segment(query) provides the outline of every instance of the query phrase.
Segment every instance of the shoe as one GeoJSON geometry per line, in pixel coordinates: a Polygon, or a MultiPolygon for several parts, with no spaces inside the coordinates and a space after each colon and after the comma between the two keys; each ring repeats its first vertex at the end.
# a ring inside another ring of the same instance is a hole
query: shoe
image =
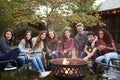
{"type": "Polygon", "coordinates": [[[41,72],[41,75],[38,77],[42,78],[46,77],[52,72],[50,71],[44,71],[46,72],[41,72]]]}
{"type": "Polygon", "coordinates": [[[4,69],[5,70],[13,70],[18,68],[13,66],[12,65],[11,63],[7,63],[4,69]]]}

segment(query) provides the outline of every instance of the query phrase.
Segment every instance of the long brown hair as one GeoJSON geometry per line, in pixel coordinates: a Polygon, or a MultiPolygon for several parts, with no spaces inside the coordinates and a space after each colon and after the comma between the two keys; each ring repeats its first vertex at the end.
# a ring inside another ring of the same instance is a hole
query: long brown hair
{"type": "Polygon", "coordinates": [[[65,29],[62,36],[62,42],[65,42],[66,41],[65,32],[65,31],[69,31],[70,33],[70,38],[71,36],[71,31],[69,29],[65,29]]]}
{"type": "MultiPolygon", "coordinates": [[[[46,33],[47,35],[46,31],[40,31],[42,32],[38,32],[40,33],[38,34],[36,42],[34,48],[38,48],[41,41],[42,41],[41,36],[43,33],[46,33]]],[[[43,40],[44,44],[45,47],[46,40],[47,39],[43,40]]]]}
{"type": "Polygon", "coordinates": [[[31,30],[27,30],[25,34],[25,47],[28,48],[32,48],[33,45],[32,40],[32,31],[31,30]],[[31,33],[31,37],[29,41],[26,37],[27,33],[31,33]]]}
{"type": "Polygon", "coordinates": [[[2,35],[4,37],[5,37],[6,40],[9,45],[12,45],[14,39],[14,35],[12,29],[8,28],[6,29],[5,30],[2,35]],[[7,32],[11,32],[12,36],[10,40],[7,40],[6,38],[6,34],[7,32]]]}
{"type": "Polygon", "coordinates": [[[58,40],[56,34],[57,33],[53,30],[48,30],[47,35],[46,41],[48,42],[46,42],[48,47],[51,48],[53,48],[53,44],[57,44],[58,40]],[[54,38],[52,40],[49,36],[49,32],[53,32],[54,36],[54,38]]]}
{"type": "Polygon", "coordinates": [[[102,31],[103,31],[104,34],[103,39],[107,45],[108,44],[111,43],[113,39],[111,34],[105,29],[104,30],[103,28],[99,30],[98,33],[98,37],[100,40],[99,36],[99,32],[102,31]]]}

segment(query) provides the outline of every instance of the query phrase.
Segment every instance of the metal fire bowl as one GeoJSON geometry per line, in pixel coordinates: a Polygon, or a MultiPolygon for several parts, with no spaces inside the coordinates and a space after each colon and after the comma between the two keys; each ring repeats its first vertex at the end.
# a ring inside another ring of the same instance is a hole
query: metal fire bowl
{"type": "Polygon", "coordinates": [[[50,60],[50,64],[51,70],[53,75],[60,78],[60,79],[67,80],[84,80],[82,79],[86,76],[87,70],[87,62],[81,59],[70,59],[72,58],[67,59],[69,62],[70,63],[65,65],[61,63],[63,63],[63,58],[58,58],[60,59],[54,59],[50,60]]]}

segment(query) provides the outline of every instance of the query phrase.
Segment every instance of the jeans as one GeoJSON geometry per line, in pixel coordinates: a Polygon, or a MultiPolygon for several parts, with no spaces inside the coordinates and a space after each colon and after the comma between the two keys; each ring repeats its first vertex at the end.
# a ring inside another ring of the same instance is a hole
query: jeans
{"type": "MultiPolygon", "coordinates": [[[[96,63],[100,64],[104,61],[108,64],[110,59],[113,58],[118,58],[118,56],[117,52],[112,52],[108,53],[104,55],[98,57],[99,61],[96,63]]],[[[111,61],[109,65],[112,66],[112,65],[111,61]]]]}
{"type": "Polygon", "coordinates": [[[2,54],[0,54],[0,61],[11,60],[12,59],[16,59],[17,57],[21,52],[19,48],[13,48],[15,49],[11,49],[9,52],[2,54]]]}
{"type": "Polygon", "coordinates": [[[50,56],[49,57],[49,53],[48,52],[45,56],[47,60],[56,59],[54,58],[59,58],[58,52],[54,52],[56,53],[50,56]]]}
{"type": "MultiPolygon", "coordinates": [[[[45,71],[44,66],[40,58],[38,57],[40,56],[34,56],[32,57],[28,57],[28,61],[32,63],[33,67],[35,68],[37,72],[44,71],[45,71]]],[[[24,65],[25,63],[25,57],[23,56],[19,56],[19,60],[20,58],[23,62],[24,65]]]]}
{"type": "Polygon", "coordinates": [[[95,60],[97,60],[95,59],[101,55],[99,51],[97,51],[92,58],[93,58],[92,61],[92,66],[91,68],[95,73],[97,69],[97,64],[95,60]]]}
{"type": "Polygon", "coordinates": [[[41,59],[43,64],[44,64],[44,53],[42,52],[37,52],[36,51],[35,56],[37,56],[41,59]]]}
{"type": "MultiPolygon", "coordinates": [[[[95,73],[97,68],[97,63],[95,61],[98,56],[100,56],[100,53],[97,51],[93,56],[91,59],[92,59],[92,66],[91,68],[95,73]]],[[[81,52],[80,57],[82,59],[86,56],[88,55],[84,52],[81,52]]]]}
{"type": "MultiPolygon", "coordinates": [[[[11,49],[9,52],[2,54],[0,54],[0,61],[11,60],[18,58],[17,57],[21,52],[19,48],[13,48],[15,49],[11,49]]],[[[6,64],[7,63],[2,63],[4,64],[0,64],[0,70],[3,70],[6,64]]]]}
{"type": "Polygon", "coordinates": [[[86,54],[83,50],[80,54],[80,58],[83,59],[86,55],[86,54]]]}

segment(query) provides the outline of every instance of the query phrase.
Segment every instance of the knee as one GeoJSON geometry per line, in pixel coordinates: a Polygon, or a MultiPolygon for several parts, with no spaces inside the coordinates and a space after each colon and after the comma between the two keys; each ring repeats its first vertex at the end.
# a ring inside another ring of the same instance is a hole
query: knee
{"type": "Polygon", "coordinates": [[[99,62],[99,58],[97,58],[96,57],[95,62],[99,62]]]}
{"type": "Polygon", "coordinates": [[[16,53],[21,53],[21,52],[19,48],[15,48],[14,51],[18,52],[16,53]]]}

